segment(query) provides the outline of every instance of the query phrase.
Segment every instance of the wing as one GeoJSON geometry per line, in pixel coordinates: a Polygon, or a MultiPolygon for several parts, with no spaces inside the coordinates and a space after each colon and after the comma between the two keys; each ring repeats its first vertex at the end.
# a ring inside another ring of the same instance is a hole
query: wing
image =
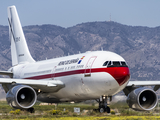
{"type": "Polygon", "coordinates": [[[64,87],[64,83],[59,80],[40,80],[24,79],[20,79],[4,78],[0,78],[0,84],[17,84],[28,85],[35,89],[35,90],[39,90],[43,92],[56,92],[62,88],[64,87]]]}
{"type": "Polygon", "coordinates": [[[154,86],[153,90],[156,91],[160,88],[160,81],[129,81],[129,82],[125,88],[123,89],[125,90],[123,90],[126,95],[126,96],[133,90],[139,87],[136,86],[154,86]]]}
{"type": "Polygon", "coordinates": [[[126,85],[129,86],[151,86],[160,85],[160,81],[128,81],[130,82],[126,85]]]}

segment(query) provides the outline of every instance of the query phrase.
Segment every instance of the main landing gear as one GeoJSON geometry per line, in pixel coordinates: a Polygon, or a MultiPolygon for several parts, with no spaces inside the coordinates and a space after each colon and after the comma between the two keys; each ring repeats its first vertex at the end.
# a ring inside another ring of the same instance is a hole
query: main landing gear
{"type": "MultiPolygon", "coordinates": [[[[107,102],[108,97],[106,96],[101,96],[100,99],[97,100],[97,101],[99,104],[99,111],[100,113],[104,113],[105,112],[110,113],[110,108],[106,105],[108,105],[107,102]]],[[[112,98],[113,97],[110,97],[110,102],[112,98]]]]}
{"type": "Polygon", "coordinates": [[[27,112],[34,113],[35,111],[33,107],[30,108],[26,110],[27,112]]]}

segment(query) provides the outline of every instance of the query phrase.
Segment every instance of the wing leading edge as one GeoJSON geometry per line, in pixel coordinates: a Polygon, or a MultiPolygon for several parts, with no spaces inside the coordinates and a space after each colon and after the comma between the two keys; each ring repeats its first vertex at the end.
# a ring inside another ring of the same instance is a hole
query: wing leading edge
{"type": "Polygon", "coordinates": [[[129,81],[128,86],[127,84],[128,88],[130,86],[149,86],[160,85],[160,81],[129,81]]]}
{"type": "Polygon", "coordinates": [[[24,79],[18,79],[4,78],[0,78],[0,84],[17,84],[28,85],[35,89],[35,90],[39,90],[43,92],[56,92],[65,86],[64,83],[59,80],[40,80],[24,79]]]}
{"type": "Polygon", "coordinates": [[[124,93],[127,88],[132,89],[134,89],[135,86],[154,86],[153,90],[156,91],[160,88],[160,81],[129,81],[129,82],[126,87],[123,91],[124,91],[124,93]]]}

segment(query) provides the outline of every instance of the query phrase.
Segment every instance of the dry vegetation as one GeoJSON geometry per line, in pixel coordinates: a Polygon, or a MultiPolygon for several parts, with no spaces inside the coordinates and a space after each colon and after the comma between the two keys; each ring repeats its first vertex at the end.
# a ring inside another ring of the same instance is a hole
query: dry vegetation
{"type": "Polygon", "coordinates": [[[94,109],[98,108],[98,104],[90,104],[78,103],[73,104],[69,103],[58,104],[58,106],[52,105],[38,105],[41,103],[36,103],[35,107],[34,105],[35,111],[34,113],[29,113],[29,112],[17,109],[14,109],[8,105],[5,101],[0,101],[0,119],[27,119],[25,120],[32,119],[42,119],[49,120],[47,119],[60,120],[58,119],[63,120],[61,119],[68,120],[79,120],[83,119],[90,120],[108,120],[112,119],[119,120],[121,119],[126,120],[132,119],[136,120],[140,120],[147,119],[145,120],[154,119],[160,119],[159,114],[159,110],[155,109],[154,111],[145,112],[141,112],[133,111],[132,109],[128,108],[127,104],[123,102],[120,102],[109,106],[112,108],[110,114],[104,113],[100,113],[93,110],[94,109]],[[80,109],[80,113],[74,113],[74,107],[79,107],[80,109]]]}

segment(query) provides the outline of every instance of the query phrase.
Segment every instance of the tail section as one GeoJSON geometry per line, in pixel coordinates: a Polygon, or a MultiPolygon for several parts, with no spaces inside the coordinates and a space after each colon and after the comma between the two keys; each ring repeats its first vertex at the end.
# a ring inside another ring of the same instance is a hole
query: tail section
{"type": "Polygon", "coordinates": [[[11,43],[11,50],[12,62],[12,66],[14,66],[20,63],[33,62],[35,62],[30,53],[26,42],[22,28],[18,15],[17,11],[15,6],[11,6],[9,7],[8,8],[8,14],[9,30],[9,36],[11,43]]]}

